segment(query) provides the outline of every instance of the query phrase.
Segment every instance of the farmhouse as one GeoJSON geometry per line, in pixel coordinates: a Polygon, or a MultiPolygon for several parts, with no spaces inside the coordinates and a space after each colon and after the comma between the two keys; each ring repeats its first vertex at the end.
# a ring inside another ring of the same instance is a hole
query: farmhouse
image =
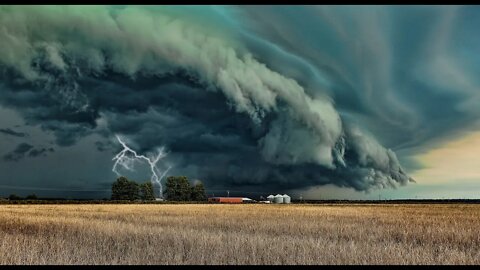
{"type": "Polygon", "coordinates": [[[249,198],[237,197],[210,197],[209,199],[208,197],[208,202],[217,203],[248,203],[253,202],[253,200],[249,198]]]}

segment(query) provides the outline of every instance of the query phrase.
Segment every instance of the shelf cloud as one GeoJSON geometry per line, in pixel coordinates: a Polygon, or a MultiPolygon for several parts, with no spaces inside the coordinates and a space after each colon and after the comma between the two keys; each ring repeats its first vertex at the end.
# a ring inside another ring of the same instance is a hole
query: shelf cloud
{"type": "MultiPolygon", "coordinates": [[[[436,134],[440,138],[448,135],[445,127],[474,120],[474,108],[462,98],[479,84],[466,74],[456,76],[455,66],[437,65],[430,58],[455,62],[455,56],[444,57],[441,46],[429,58],[421,37],[434,30],[413,30],[412,43],[418,55],[408,54],[403,29],[406,16],[414,16],[413,21],[419,24],[424,13],[440,21],[425,22],[433,28],[438,24],[445,28],[451,24],[456,11],[449,13],[440,9],[418,9],[418,16],[404,8],[374,8],[352,13],[350,8],[325,8],[259,9],[224,7],[204,7],[200,13],[185,7],[78,7],[66,6],[20,7],[0,7],[0,105],[17,110],[27,122],[53,134],[58,147],[72,146],[84,137],[95,134],[106,138],[92,146],[92,151],[111,151],[119,147],[110,143],[116,133],[126,137],[137,151],[147,153],[165,145],[176,172],[203,180],[211,186],[258,186],[285,189],[303,188],[328,184],[365,191],[375,188],[395,188],[413,181],[401,164],[394,149],[420,148],[436,134]],[[433,96],[435,77],[442,74],[454,76],[451,86],[471,86],[459,94],[446,90],[433,96]],[[437,108],[431,103],[458,102],[464,109],[437,108]],[[433,117],[440,117],[428,130],[419,127],[433,117]],[[417,71],[413,66],[415,58],[423,60],[417,71]],[[424,81],[417,77],[434,72],[424,81]],[[305,18],[294,23],[291,18],[305,18]],[[398,53],[396,46],[406,47],[398,53]]],[[[30,156],[37,156],[50,151],[46,148],[30,152],[30,156]]],[[[1,133],[21,137],[19,133],[2,128],[1,133]]],[[[18,155],[24,155],[25,145],[19,146],[18,155]]]]}

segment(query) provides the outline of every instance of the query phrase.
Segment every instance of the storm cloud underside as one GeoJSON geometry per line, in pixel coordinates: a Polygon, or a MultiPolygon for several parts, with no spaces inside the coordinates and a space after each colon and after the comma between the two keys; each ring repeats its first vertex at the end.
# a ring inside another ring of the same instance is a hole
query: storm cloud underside
{"type": "MultiPolygon", "coordinates": [[[[391,149],[420,145],[435,134],[448,135],[436,126],[418,135],[418,126],[433,115],[464,115],[463,122],[472,122],[475,110],[459,96],[449,99],[462,104],[463,111],[441,112],[416,104],[408,90],[396,91],[414,86],[425,89],[416,101],[421,102],[432,89],[415,79],[396,85],[399,78],[386,73],[397,62],[383,33],[400,32],[395,26],[403,18],[396,13],[389,25],[379,25],[366,19],[371,11],[352,14],[347,8],[318,9],[294,8],[290,11],[261,8],[257,10],[216,7],[194,8],[168,7],[0,7],[0,76],[0,105],[17,110],[30,124],[54,133],[57,146],[71,146],[86,135],[97,134],[108,140],[120,133],[138,153],[148,153],[163,145],[171,152],[168,157],[177,172],[203,180],[209,187],[254,186],[290,189],[329,184],[365,191],[374,188],[398,187],[412,181],[391,149]],[[299,33],[294,22],[288,25],[289,19],[302,13],[309,14],[312,23],[323,26],[317,40],[310,40],[299,33]],[[351,47],[356,34],[347,27],[350,23],[359,27],[363,36],[358,36],[356,48],[351,47]],[[361,63],[370,61],[369,68],[363,69],[361,63]],[[372,55],[373,51],[383,53],[382,58],[372,55]],[[366,31],[373,26],[375,35],[366,31]]],[[[95,146],[102,151],[118,147],[99,142],[95,146]]],[[[379,9],[374,18],[380,20],[391,10],[379,9]]],[[[445,90],[434,99],[448,99],[454,94],[445,90]]],[[[433,10],[434,18],[443,19],[443,10],[433,10]]],[[[432,72],[427,60],[421,72],[432,72]]],[[[440,121],[447,123],[452,120],[448,117],[440,121]]],[[[462,83],[467,84],[476,84],[465,79],[462,83]]]]}

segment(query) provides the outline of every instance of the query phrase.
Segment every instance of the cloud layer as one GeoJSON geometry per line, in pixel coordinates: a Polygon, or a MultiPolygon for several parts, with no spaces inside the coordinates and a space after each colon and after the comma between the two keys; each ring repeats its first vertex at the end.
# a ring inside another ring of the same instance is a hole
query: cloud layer
{"type": "Polygon", "coordinates": [[[21,132],[17,132],[9,128],[4,128],[6,129],[0,129],[0,133],[7,135],[18,137],[25,137],[29,135],[26,133],[21,132]]]}
{"type": "MultiPolygon", "coordinates": [[[[398,26],[410,15],[416,20],[426,13],[432,21],[425,24],[444,29],[451,27],[455,12],[441,9],[411,10],[400,8],[394,12],[387,8],[360,9],[357,14],[342,8],[321,9],[285,8],[255,11],[245,7],[238,18],[229,8],[205,8],[204,13],[175,7],[0,7],[0,76],[0,105],[18,110],[28,123],[54,133],[58,146],[71,146],[81,138],[96,133],[107,139],[94,145],[100,151],[111,150],[114,145],[106,143],[117,133],[129,138],[133,147],[142,152],[152,151],[163,144],[168,148],[175,172],[202,179],[211,186],[258,186],[288,189],[330,184],[364,190],[404,185],[411,181],[392,148],[419,146],[433,138],[433,134],[447,135],[445,127],[470,122],[475,118],[475,108],[462,99],[476,89],[477,84],[467,74],[460,76],[458,65],[448,65],[445,61],[455,62],[456,56],[446,57],[441,46],[429,53],[435,56],[425,58],[420,65],[412,65],[415,57],[404,54],[405,62],[397,62],[402,53],[394,54],[389,36],[404,34],[398,26]],[[418,80],[416,76],[436,77],[448,74],[456,78],[445,86],[464,89],[457,95],[447,88],[438,95],[428,94],[432,91],[431,83],[442,84],[440,79],[418,80]],[[435,109],[427,100],[457,102],[458,107],[435,109]],[[439,120],[428,129],[420,130],[419,126],[439,115],[439,120]],[[302,12],[309,15],[300,24],[292,20],[301,16],[302,12]],[[322,30],[315,33],[309,23],[322,30]],[[415,96],[412,89],[423,90],[415,96]],[[452,120],[459,115],[465,116],[457,121],[452,120]],[[315,39],[302,35],[309,32],[315,39]],[[310,31],[297,31],[303,27],[310,31]]],[[[412,32],[419,37],[425,34],[412,32]]]]}

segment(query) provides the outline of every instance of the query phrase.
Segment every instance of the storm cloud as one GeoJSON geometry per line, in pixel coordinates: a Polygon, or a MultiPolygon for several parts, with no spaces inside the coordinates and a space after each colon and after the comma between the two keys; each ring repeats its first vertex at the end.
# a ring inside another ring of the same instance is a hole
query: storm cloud
{"type": "Polygon", "coordinates": [[[22,144],[18,144],[16,148],[2,157],[6,161],[18,161],[23,158],[24,158],[27,152],[33,148],[33,146],[27,143],[20,143],[22,144]]]}
{"type": "MultiPolygon", "coordinates": [[[[290,189],[329,184],[365,191],[375,188],[394,188],[412,181],[392,149],[420,145],[435,134],[448,135],[440,129],[456,115],[462,114],[464,122],[472,121],[474,108],[465,103],[463,108],[468,113],[446,108],[443,112],[414,103],[427,98],[430,88],[425,82],[412,79],[398,87],[405,90],[397,93],[396,81],[402,78],[386,74],[396,63],[391,54],[381,21],[391,11],[381,8],[372,18],[369,11],[351,14],[347,8],[317,9],[293,8],[289,10],[240,9],[238,15],[232,8],[206,7],[202,9],[174,7],[9,7],[0,7],[0,77],[0,104],[18,111],[28,123],[54,135],[56,144],[63,147],[75,145],[78,140],[94,134],[104,137],[105,141],[96,141],[95,146],[98,151],[114,151],[111,141],[115,134],[125,135],[132,147],[141,152],[150,152],[163,145],[170,151],[169,160],[175,167],[175,172],[204,180],[210,187],[257,186],[290,189]],[[316,32],[317,40],[310,40],[296,31],[311,22],[320,25],[323,32],[316,32]],[[434,116],[443,116],[437,126],[420,133],[417,126],[434,116]],[[301,26],[288,20],[301,17],[302,11],[310,15],[301,26]],[[425,90],[413,99],[412,87],[425,90]],[[358,31],[347,28],[350,24],[358,26],[358,31]]],[[[456,100],[450,92],[446,91],[432,99],[456,100]]],[[[29,154],[35,156],[48,152],[46,147],[29,154]]],[[[431,70],[427,60],[421,72],[428,74],[431,70]]],[[[444,11],[434,9],[440,19],[444,11]]]]}
{"type": "Polygon", "coordinates": [[[29,153],[28,155],[31,157],[44,156],[46,156],[46,153],[49,152],[54,152],[54,149],[52,148],[42,148],[38,149],[32,149],[29,153]]]}
{"type": "Polygon", "coordinates": [[[16,146],[16,148],[11,151],[3,156],[3,160],[6,161],[12,161],[17,162],[26,157],[32,157],[45,156],[49,152],[51,153],[55,151],[52,147],[47,148],[43,147],[41,147],[35,148],[34,146],[27,143],[21,143],[16,146]]]}
{"type": "Polygon", "coordinates": [[[17,132],[9,128],[5,128],[7,129],[0,129],[0,133],[7,135],[13,136],[16,137],[24,137],[28,136],[28,134],[21,132],[17,132]]]}

